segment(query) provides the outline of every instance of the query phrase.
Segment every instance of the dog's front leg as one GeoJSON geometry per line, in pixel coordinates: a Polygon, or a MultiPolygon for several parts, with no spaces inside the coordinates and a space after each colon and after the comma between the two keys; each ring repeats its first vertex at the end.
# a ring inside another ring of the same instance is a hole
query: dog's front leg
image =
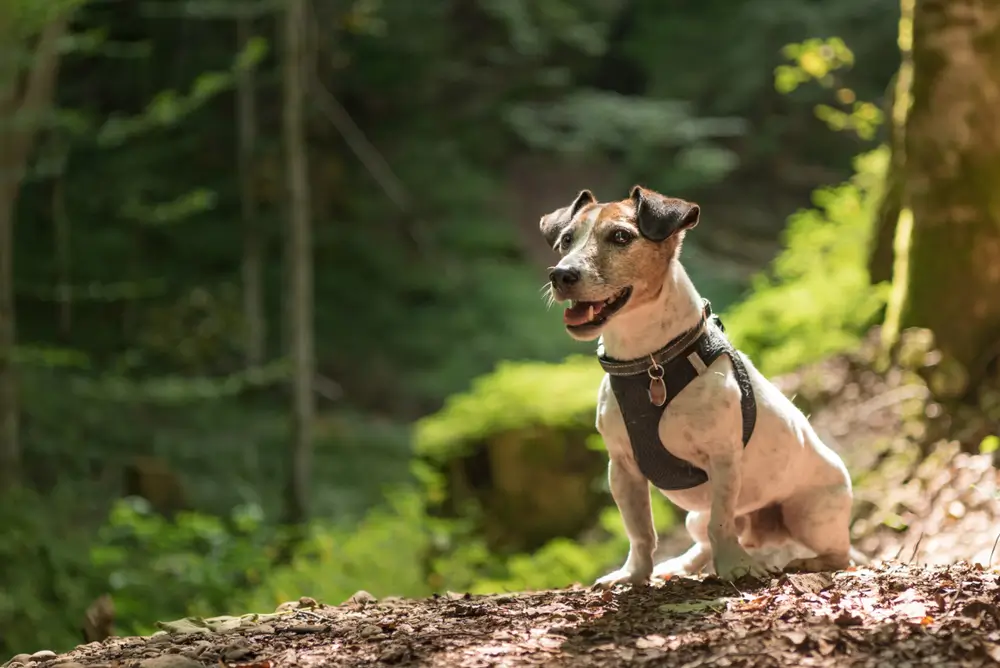
{"type": "Polygon", "coordinates": [[[729,449],[711,458],[709,469],[709,475],[712,486],[712,494],[709,530],[709,538],[712,548],[713,562],[718,578],[733,581],[747,574],[760,578],[766,577],[769,573],[767,569],[748,554],[739,542],[735,516],[741,485],[741,481],[739,472],[742,454],[742,444],[735,444],[739,447],[729,449]]]}
{"type": "Polygon", "coordinates": [[[606,588],[618,583],[642,584],[649,580],[653,567],[653,554],[657,541],[651,509],[649,483],[638,469],[634,461],[623,458],[617,460],[613,457],[609,463],[609,480],[612,496],[622,517],[630,545],[628,556],[625,563],[621,568],[598,579],[595,583],[595,587],[606,588]]]}

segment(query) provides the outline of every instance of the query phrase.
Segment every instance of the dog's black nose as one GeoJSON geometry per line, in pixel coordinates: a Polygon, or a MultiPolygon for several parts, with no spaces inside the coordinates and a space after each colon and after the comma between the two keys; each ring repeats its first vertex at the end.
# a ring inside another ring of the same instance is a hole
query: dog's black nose
{"type": "Polygon", "coordinates": [[[556,289],[564,290],[569,288],[579,281],[580,277],[580,270],[573,268],[568,268],[556,267],[550,272],[549,277],[552,284],[556,289]]]}

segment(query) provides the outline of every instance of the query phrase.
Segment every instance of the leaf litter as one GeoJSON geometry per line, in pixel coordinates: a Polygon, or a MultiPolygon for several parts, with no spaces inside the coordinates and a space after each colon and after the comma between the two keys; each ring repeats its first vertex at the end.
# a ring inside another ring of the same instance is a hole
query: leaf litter
{"type": "Polygon", "coordinates": [[[39,652],[36,659],[22,654],[6,664],[8,668],[198,668],[279,668],[331,666],[434,666],[460,668],[550,666],[599,667],[645,665],[692,668],[699,666],[921,666],[938,664],[957,667],[1000,665],[1000,573],[977,565],[922,566],[883,562],[834,574],[785,574],[764,583],[749,579],[733,584],[712,577],[674,578],[655,587],[617,586],[608,594],[578,586],[564,590],[490,596],[444,596],[420,600],[384,599],[358,595],[338,606],[284,604],[279,614],[161,623],[162,632],[143,638],[115,638],[83,645],[63,655],[39,652]]]}

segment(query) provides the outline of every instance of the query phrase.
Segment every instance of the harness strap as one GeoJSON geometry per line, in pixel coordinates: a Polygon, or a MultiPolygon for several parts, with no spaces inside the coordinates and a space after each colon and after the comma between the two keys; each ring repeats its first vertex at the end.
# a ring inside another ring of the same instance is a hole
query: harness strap
{"type": "Polygon", "coordinates": [[[599,361],[610,377],[610,383],[623,415],[636,462],[644,476],[658,488],[666,491],[688,489],[709,481],[705,471],[672,454],[659,439],[659,423],[666,406],[694,379],[707,371],[713,362],[724,354],[729,356],[741,394],[742,440],[744,447],[749,443],[756,423],[756,401],[750,377],[743,360],[725,335],[721,320],[711,312],[710,303],[705,299],[703,316],[698,325],[646,358],[623,362],[606,358],[602,344],[598,350],[599,361]],[[662,378],[666,394],[665,400],[660,406],[653,403],[649,388],[650,378],[662,378]]]}

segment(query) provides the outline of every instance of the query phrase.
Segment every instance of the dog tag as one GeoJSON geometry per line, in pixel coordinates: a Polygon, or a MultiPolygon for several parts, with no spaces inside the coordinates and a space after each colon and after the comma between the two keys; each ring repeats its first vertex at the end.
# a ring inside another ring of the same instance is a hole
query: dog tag
{"type": "Polygon", "coordinates": [[[664,380],[664,368],[655,362],[647,371],[650,378],[650,382],[648,390],[648,395],[651,403],[658,407],[664,406],[667,400],[667,392],[664,380]]]}

